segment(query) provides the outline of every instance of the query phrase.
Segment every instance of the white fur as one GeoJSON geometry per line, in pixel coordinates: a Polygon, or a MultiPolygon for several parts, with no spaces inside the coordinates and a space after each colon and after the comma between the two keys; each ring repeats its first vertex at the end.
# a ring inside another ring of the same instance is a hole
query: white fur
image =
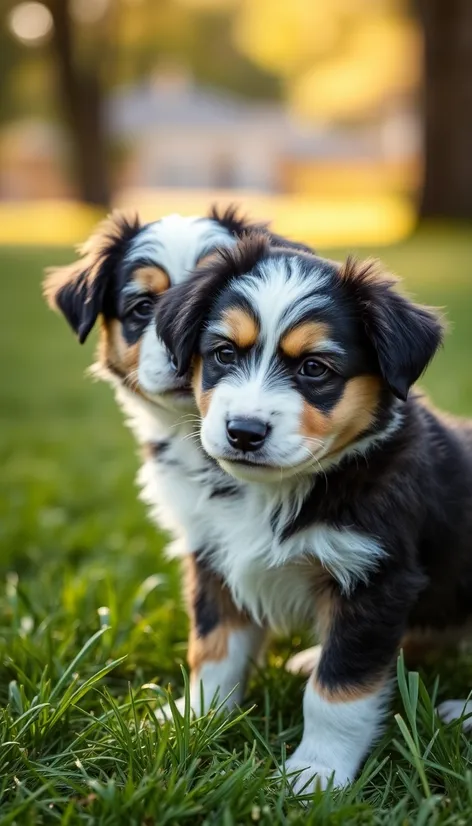
{"type": "MultiPolygon", "coordinates": [[[[264,638],[264,633],[262,629],[252,626],[232,631],[229,635],[227,656],[220,661],[208,661],[204,663],[199,673],[193,674],[190,689],[190,700],[191,710],[197,717],[205,714],[212,708],[218,707],[228,711],[242,703],[248,671],[251,662],[256,660],[264,638]]],[[[160,710],[160,714],[166,719],[170,718],[171,714],[170,708],[167,704],[160,710]]],[[[181,698],[176,705],[182,714],[185,710],[185,699],[181,698]]]]}
{"type": "MultiPolygon", "coordinates": [[[[267,452],[265,447],[254,456],[254,463],[269,464],[276,468],[276,477],[280,478],[280,468],[291,469],[311,458],[298,431],[298,425],[302,409],[302,397],[291,388],[280,388],[267,386],[267,365],[260,364],[252,370],[246,381],[242,381],[237,378],[220,381],[212,392],[211,401],[208,412],[202,423],[201,436],[203,446],[209,454],[218,460],[230,459],[237,453],[229,446],[226,430],[226,421],[240,417],[254,417],[270,424],[272,429],[268,441],[267,452]]],[[[244,473],[238,465],[233,475],[244,473]]]]}
{"type": "Polygon", "coordinates": [[[245,519],[238,520],[236,512],[226,539],[222,535],[222,540],[211,556],[212,563],[222,575],[230,588],[237,605],[245,609],[260,623],[266,622],[274,628],[287,631],[295,624],[315,618],[316,610],[311,577],[315,560],[319,560],[325,568],[331,571],[345,591],[349,591],[358,580],[366,581],[383,554],[382,547],[372,539],[352,530],[339,530],[326,525],[317,525],[281,542],[273,536],[269,518],[264,516],[263,501],[250,489],[240,503],[245,512],[245,519]]]}
{"type": "Polygon", "coordinates": [[[127,263],[138,262],[148,258],[167,272],[172,284],[177,284],[187,279],[200,258],[220,245],[230,246],[234,244],[235,240],[226,229],[210,218],[189,217],[173,214],[162,218],[158,221],[150,224],[131,242],[126,258],[127,263]]]}
{"type": "Polygon", "coordinates": [[[191,688],[192,706],[196,710],[199,706],[202,713],[206,713],[211,706],[223,703],[225,709],[229,710],[242,702],[247,674],[250,661],[256,659],[264,636],[262,629],[250,625],[248,628],[236,630],[230,633],[228,641],[228,654],[223,660],[216,662],[209,661],[204,664],[199,674],[195,675],[191,688]],[[203,694],[203,706],[201,706],[201,698],[203,694]]]}
{"type": "MultiPolygon", "coordinates": [[[[169,215],[145,227],[133,240],[125,258],[125,264],[130,266],[142,264],[143,260],[162,268],[167,272],[171,286],[176,285],[186,280],[194,269],[199,259],[218,246],[231,246],[235,244],[235,239],[229,231],[210,218],[184,217],[177,215],[169,215]]],[[[141,341],[140,354],[137,378],[141,389],[160,406],[170,408],[174,407],[177,413],[187,410],[194,410],[194,402],[185,395],[169,396],[169,391],[183,388],[186,383],[185,379],[179,378],[172,367],[168,353],[162,341],[157,337],[154,320],[146,329],[141,341]]],[[[131,280],[125,287],[125,291],[139,291],[136,282],[131,280]]]]}
{"type": "MultiPolygon", "coordinates": [[[[305,434],[301,425],[303,398],[289,380],[277,376],[277,364],[275,360],[281,339],[303,315],[305,311],[323,308],[330,304],[331,300],[328,290],[329,278],[322,261],[308,279],[303,273],[300,262],[294,257],[285,256],[261,263],[258,274],[232,280],[229,289],[240,294],[254,309],[260,321],[259,342],[262,348],[261,354],[249,353],[246,364],[219,381],[212,391],[210,405],[201,426],[201,439],[205,450],[222,465],[225,471],[244,481],[277,481],[305,473],[323,472],[349,455],[365,455],[371,447],[391,434],[401,420],[394,418],[384,432],[361,438],[334,454],[333,448],[338,432],[318,437],[305,434]],[[251,463],[241,464],[241,451],[231,446],[227,437],[227,423],[234,418],[255,418],[269,426],[270,430],[262,447],[251,455],[251,463]]],[[[343,347],[327,338],[317,342],[316,353],[343,354],[343,347]]],[[[230,333],[223,319],[211,322],[207,332],[230,337],[230,333]]]]}
{"type": "Polygon", "coordinates": [[[468,732],[472,731],[472,701],[463,699],[461,700],[450,700],[442,702],[438,707],[437,711],[443,722],[448,723],[459,720],[464,717],[467,719],[462,719],[462,727],[464,731],[468,732]],[[467,715],[471,715],[468,719],[467,715]]]}
{"type": "Polygon", "coordinates": [[[331,702],[321,697],[310,680],[306,686],[303,705],[304,713],[304,730],[302,740],[295,752],[285,763],[286,774],[296,773],[289,779],[295,792],[308,794],[312,791],[316,782],[324,789],[334,772],[334,787],[342,787],[353,780],[362,762],[381,730],[384,709],[389,693],[388,689],[383,689],[364,698],[346,702],[331,702]]]}
{"type": "MultiPolygon", "coordinates": [[[[196,420],[183,414],[163,392],[173,377],[166,352],[150,325],[143,336],[138,378],[147,399],[119,386],[116,393],[128,416],[128,422],[140,443],[167,441],[165,456],[147,459],[138,476],[143,500],[150,505],[153,518],[173,535],[175,553],[202,552],[230,588],[236,605],[247,610],[259,628],[254,625],[230,633],[227,657],[221,661],[205,663],[200,673],[192,676],[191,705],[196,714],[207,711],[216,694],[229,707],[240,702],[249,661],[257,655],[266,626],[287,629],[295,622],[314,620],[316,612],[310,575],[316,560],[333,573],[346,592],[359,580],[366,581],[384,553],[376,540],[349,528],[337,529],[321,523],[282,541],[282,529],[298,514],[314,480],[309,474],[262,484],[240,482],[235,496],[212,497],[214,486],[228,484],[228,476],[200,450],[196,420]],[[204,699],[201,706],[201,685],[204,699]]],[[[334,769],[338,785],[352,779],[377,731],[383,703],[380,696],[345,704],[330,704],[318,697],[309,685],[305,694],[305,731],[301,745],[287,763],[287,770],[298,768],[321,775],[324,783],[334,769]]],[[[289,287],[283,270],[277,271],[275,282],[269,277],[253,287],[262,313],[267,349],[264,362],[251,372],[249,387],[222,386],[217,391],[229,411],[247,415],[254,410],[272,414],[287,467],[293,465],[295,455],[303,462],[313,460],[309,451],[290,438],[294,421],[301,415],[298,394],[268,388],[269,345],[279,337],[281,322],[305,304],[301,275],[294,269],[289,287]]],[[[164,220],[142,232],[128,257],[131,262],[147,256],[168,271],[175,284],[195,265],[195,244],[190,265],[185,257],[193,242],[178,233],[179,221],[174,220],[166,225],[174,232],[171,248],[160,252],[164,220]]],[[[330,299],[323,292],[324,276],[320,271],[320,307],[330,299]]]]}
{"type": "Polygon", "coordinates": [[[330,295],[324,289],[328,282],[328,276],[321,270],[310,279],[304,278],[300,270],[300,265],[296,258],[284,256],[284,258],[270,260],[261,265],[260,271],[263,275],[245,277],[232,282],[231,287],[242,295],[250,304],[256,308],[261,322],[261,335],[270,348],[275,346],[284,328],[289,328],[305,311],[325,307],[331,303],[330,295]],[[314,295],[315,284],[319,291],[318,295],[314,295]]]}
{"type": "Polygon", "coordinates": [[[278,537],[283,526],[297,515],[310,488],[311,480],[307,477],[273,485],[241,484],[235,497],[211,497],[213,486],[228,483],[228,477],[219,467],[208,461],[197,442],[193,424],[183,417],[175,423],[175,415],[157,408],[124,388],[119,388],[118,397],[128,416],[128,422],[140,443],[157,442],[170,436],[170,445],[166,452],[169,463],[149,458],[141,468],[138,479],[142,498],[151,508],[151,514],[158,524],[170,531],[174,539],[173,552],[180,554],[201,549],[230,587],[236,604],[245,609],[260,623],[287,630],[296,622],[312,620],[316,609],[307,574],[317,558],[337,579],[347,592],[359,580],[365,581],[381,559],[383,550],[374,539],[353,530],[335,528],[320,524],[282,541],[278,537]],[[276,508],[280,510],[277,524],[271,525],[271,518],[276,508]]]}

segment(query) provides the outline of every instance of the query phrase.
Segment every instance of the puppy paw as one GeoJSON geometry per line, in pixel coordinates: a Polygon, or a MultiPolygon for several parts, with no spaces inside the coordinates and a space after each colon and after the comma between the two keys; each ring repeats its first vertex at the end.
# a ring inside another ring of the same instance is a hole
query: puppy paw
{"type": "Polygon", "coordinates": [[[300,755],[296,753],[285,762],[285,773],[292,789],[295,794],[312,794],[318,787],[322,790],[326,789],[332,776],[333,778],[333,788],[341,788],[351,781],[343,769],[324,765],[315,761],[309,762],[300,755]]]}
{"type": "Polygon", "coordinates": [[[444,723],[450,723],[460,719],[464,716],[466,718],[462,722],[462,729],[467,732],[472,732],[472,716],[467,718],[465,715],[472,715],[472,700],[449,700],[443,702],[438,706],[437,711],[438,714],[444,723]]]}
{"type": "MultiPolygon", "coordinates": [[[[170,721],[172,722],[174,719],[171,706],[169,704],[165,704],[156,710],[155,715],[159,723],[163,724],[164,723],[170,721]]],[[[185,701],[185,697],[182,697],[175,701],[175,705],[179,714],[184,717],[186,708],[185,701]]],[[[195,716],[192,708],[191,715],[195,716]]]]}
{"type": "Polygon", "coordinates": [[[299,652],[288,659],[285,666],[285,670],[290,673],[306,676],[310,676],[317,665],[321,655],[322,649],[321,645],[317,645],[299,652]]]}

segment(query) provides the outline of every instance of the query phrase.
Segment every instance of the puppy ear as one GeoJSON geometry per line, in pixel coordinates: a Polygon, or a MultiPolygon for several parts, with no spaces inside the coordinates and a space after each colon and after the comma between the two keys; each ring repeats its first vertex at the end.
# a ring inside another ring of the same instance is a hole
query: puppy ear
{"type": "Polygon", "coordinates": [[[437,313],[430,308],[416,304],[395,290],[396,282],[394,277],[383,272],[378,262],[371,261],[357,262],[349,257],[340,272],[342,280],[352,292],[360,310],[362,324],[376,354],[381,374],[392,392],[399,399],[406,400],[410,388],[422,374],[435,354],[442,341],[443,333],[443,325],[437,313]]]}
{"type": "Polygon", "coordinates": [[[183,376],[189,371],[193,357],[198,351],[198,342],[212,303],[212,297],[216,295],[218,277],[208,272],[197,274],[191,280],[175,286],[159,297],[156,318],[156,332],[174,358],[179,376],[183,376]]]}
{"type": "Polygon", "coordinates": [[[122,259],[131,240],[142,228],[137,215],[130,220],[122,213],[115,211],[96,230],[80,250],[81,258],[73,264],[58,268],[49,268],[43,284],[44,296],[52,308],[61,311],[76,334],[80,343],[84,343],[93,327],[99,314],[107,311],[107,305],[117,266],[122,259]]]}
{"type": "Polygon", "coordinates": [[[192,359],[198,352],[199,339],[213,307],[219,296],[230,280],[250,271],[262,256],[269,254],[270,248],[267,236],[260,232],[244,234],[234,247],[217,249],[189,280],[170,289],[159,298],[156,317],[157,334],[175,358],[178,373],[181,377],[189,371],[192,359]]]}

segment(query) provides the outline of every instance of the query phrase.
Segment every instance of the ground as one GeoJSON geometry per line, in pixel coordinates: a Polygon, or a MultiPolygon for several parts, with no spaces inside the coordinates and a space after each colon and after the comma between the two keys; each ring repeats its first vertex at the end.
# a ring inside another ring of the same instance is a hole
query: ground
{"type": "MultiPolygon", "coordinates": [[[[0,721],[3,746],[0,752],[0,824],[9,824],[207,824],[437,824],[468,824],[472,822],[472,746],[456,724],[439,728],[433,712],[437,697],[466,696],[472,685],[472,657],[448,658],[418,677],[399,668],[399,689],[384,737],[354,786],[343,792],[317,794],[307,810],[272,777],[275,768],[300,737],[302,680],[283,672],[284,656],[302,645],[300,637],[273,643],[268,666],[253,679],[247,704],[239,715],[159,728],[152,717],[157,695],[171,683],[177,697],[184,683],[186,621],[179,596],[179,570],[163,556],[165,541],[147,520],[144,506],[137,501],[133,478],[139,463],[135,447],[107,387],[82,376],[93,357],[93,342],[80,349],[62,320],[44,308],[39,290],[43,266],[71,260],[68,249],[0,249],[1,290],[0,315],[1,388],[0,393],[0,563],[3,583],[0,595],[0,721]]],[[[368,252],[379,255],[406,280],[407,288],[427,303],[446,307],[451,327],[445,347],[423,381],[436,403],[456,413],[472,414],[471,328],[472,298],[472,235],[468,229],[429,228],[398,246],[368,252]]],[[[322,250],[336,258],[345,252],[322,250]]]]}

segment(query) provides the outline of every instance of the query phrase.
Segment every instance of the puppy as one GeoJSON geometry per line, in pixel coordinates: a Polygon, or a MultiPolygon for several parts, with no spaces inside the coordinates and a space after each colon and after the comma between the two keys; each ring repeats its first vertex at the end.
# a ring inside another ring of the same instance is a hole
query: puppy
{"type": "MultiPolygon", "coordinates": [[[[143,450],[145,460],[138,477],[142,498],[150,507],[152,517],[174,537],[174,552],[185,555],[192,644],[189,653],[193,674],[198,675],[205,657],[200,644],[200,633],[211,631],[215,610],[205,594],[214,591],[214,603],[228,604],[227,590],[207,569],[205,549],[218,546],[219,535],[214,526],[230,524],[232,504],[244,496],[240,484],[229,478],[201,449],[196,428],[198,418],[192,393],[186,379],[179,376],[164,344],[156,337],[153,314],[160,297],[172,285],[177,285],[188,278],[198,263],[205,259],[219,246],[232,246],[238,237],[256,226],[239,216],[233,207],[220,214],[214,207],[208,217],[189,218],[173,215],[143,226],[136,217],[129,221],[123,214],[114,213],[84,245],[80,259],[71,265],[50,271],[43,290],[51,306],[63,313],[81,343],[85,341],[98,319],[100,328],[96,374],[114,386],[117,400],[127,415],[127,421],[143,450]]],[[[206,707],[200,708],[199,683],[195,676],[193,684],[193,707],[198,711],[207,709],[217,688],[221,687],[224,698],[243,677],[237,669],[236,678],[219,679],[207,690],[206,707]]],[[[244,667],[255,652],[261,636],[260,629],[256,629],[247,647],[244,667]]],[[[259,225],[259,230],[275,243],[303,248],[269,232],[266,227],[259,225]]],[[[238,702],[240,695],[236,692],[227,704],[238,702]]],[[[239,613],[235,610],[234,623],[238,622],[239,613]]]]}
{"type": "MultiPolygon", "coordinates": [[[[410,391],[441,343],[442,327],[436,314],[397,293],[393,279],[372,262],[340,264],[304,253],[272,247],[266,238],[257,233],[218,255],[191,281],[167,293],[157,309],[158,332],[176,360],[179,375],[186,375],[192,365],[194,394],[202,417],[201,442],[208,455],[246,490],[243,505],[236,501],[225,541],[201,551],[210,576],[223,581],[227,598],[214,609],[212,628],[200,628],[202,651],[210,638],[214,660],[201,673],[212,685],[237,663],[240,670],[257,627],[285,627],[295,620],[313,623],[323,646],[304,694],[304,733],[300,744],[285,766],[297,775],[295,791],[306,789],[314,776],[324,786],[332,774],[338,787],[352,780],[382,727],[398,650],[409,632],[463,630],[472,613],[472,424],[443,417],[410,391]]],[[[204,581],[200,600],[211,610],[215,597],[204,581]]],[[[461,712],[464,703],[443,710],[453,716],[461,712]]]]}

